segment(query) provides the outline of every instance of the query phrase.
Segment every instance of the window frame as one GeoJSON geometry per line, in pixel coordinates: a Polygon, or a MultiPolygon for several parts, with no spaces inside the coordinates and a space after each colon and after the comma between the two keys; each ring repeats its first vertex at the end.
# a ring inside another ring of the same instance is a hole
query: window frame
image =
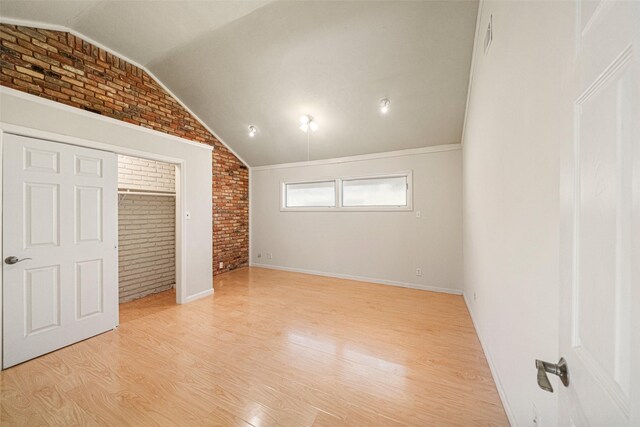
{"type": "Polygon", "coordinates": [[[292,211],[327,212],[338,211],[349,212],[383,212],[406,211],[413,211],[413,173],[411,170],[397,172],[369,174],[314,179],[310,180],[280,180],[280,211],[292,211]],[[399,178],[399,177],[405,177],[407,185],[406,194],[406,205],[402,206],[388,206],[384,205],[378,206],[343,206],[343,181],[370,179],[399,178]],[[296,184],[303,184],[327,182],[334,181],[335,197],[335,207],[286,207],[286,197],[287,185],[296,184]]]}
{"type": "Polygon", "coordinates": [[[297,181],[281,181],[280,211],[331,211],[336,209],[339,203],[338,196],[339,191],[337,179],[333,178],[328,178],[324,179],[303,180],[297,181]],[[287,185],[300,184],[325,183],[326,182],[333,182],[334,186],[334,206],[317,206],[295,207],[289,207],[286,205],[287,201],[287,185]]]}

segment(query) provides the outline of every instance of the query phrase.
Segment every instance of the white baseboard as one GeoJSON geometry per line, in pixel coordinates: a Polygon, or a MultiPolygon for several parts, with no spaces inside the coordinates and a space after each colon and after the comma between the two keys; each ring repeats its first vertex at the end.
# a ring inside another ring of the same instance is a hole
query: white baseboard
{"type": "Polygon", "coordinates": [[[463,297],[479,340],[487,361],[495,384],[501,401],[509,422],[511,426],[517,426],[514,416],[509,404],[506,394],[502,385],[490,352],[479,332],[478,326],[477,324],[466,294],[462,293],[463,297]]]}
{"type": "Polygon", "coordinates": [[[387,285],[408,288],[458,295],[462,295],[462,291],[460,290],[442,287],[437,287],[418,284],[401,282],[358,276],[354,276],[345,274],[331,273],[311,270],[288,267],[274,265],[250,263],[250,267],[255,267],[278,270],[300,273],[322,276],[343,279],[387,285]]]}
{"type": "Polygon", "coordinates": [[[214,293],[214,289],[212,288],[186,297],[183,303],[188,303],[208,296],[213,294],[214,293]]]}

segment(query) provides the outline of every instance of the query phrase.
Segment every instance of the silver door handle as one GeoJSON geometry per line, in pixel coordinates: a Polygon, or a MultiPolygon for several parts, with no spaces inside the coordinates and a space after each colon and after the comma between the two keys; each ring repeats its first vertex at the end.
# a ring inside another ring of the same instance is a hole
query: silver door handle
{"type": "Polygon", "coordinates": [[[7,264],[12,265],[26,260],[30,260],[33,258],[27,258],[19,259],[18,257],[14,256],[10,256],[6,258],[5,258],[4,262],[7,264]]]}
{"type": "Polygon", "coordinates": [[[555,364],[539,360],[535,360],[535,364],[537,369],[537,380],[539,387],[546,391],[553,392],[553,388],[548,378],[547,373],[550,373],[558,376],[565,387],[568,387],[569,383],[569,377],[567,364],[564,358],[561,358],[557,364],[555,364]]]}

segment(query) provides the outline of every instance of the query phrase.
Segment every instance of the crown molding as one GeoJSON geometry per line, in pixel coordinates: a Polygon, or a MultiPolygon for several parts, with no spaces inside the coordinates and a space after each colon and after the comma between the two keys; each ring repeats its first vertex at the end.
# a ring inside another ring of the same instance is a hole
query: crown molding
{"type": "Polygon", "coordinates": [[[463,121],[461,144],[464,144],[466,137],[466,129],[468,114],[469,106],[470,102],[473,83],[474,73],[476,59],[476,55],[478,48],[478,44],[480,37],[480,26],[482,15],[482,11],[484,3],[484,0],[479,0],[476,21],[476,28],[473,45],[471,62],[470,66],[469,75],[467,94],[465,106],[465,111],[463,121]]]}
{"type": "Polygon", "coordinates": [[[459,144],[449,144],[393,151],[351,156],[336,158],[308,161],[258,166],[250,168],[254,171],[302,167],[325,165],[381,159],[417,155],[429,154],[459,150],[463,147],[459,144]]]}

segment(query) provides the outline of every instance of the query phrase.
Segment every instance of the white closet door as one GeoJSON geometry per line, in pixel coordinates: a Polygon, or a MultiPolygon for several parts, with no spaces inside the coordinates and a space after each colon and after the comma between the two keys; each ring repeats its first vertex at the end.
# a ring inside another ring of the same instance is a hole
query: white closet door
{"type": "Polygon", "coordinates": [[[117,156],[112,153],[13,135],[5,135],[3,153],[3,368],[11,366],[112,329],[118,325],[117,225],[117,156]]]}

